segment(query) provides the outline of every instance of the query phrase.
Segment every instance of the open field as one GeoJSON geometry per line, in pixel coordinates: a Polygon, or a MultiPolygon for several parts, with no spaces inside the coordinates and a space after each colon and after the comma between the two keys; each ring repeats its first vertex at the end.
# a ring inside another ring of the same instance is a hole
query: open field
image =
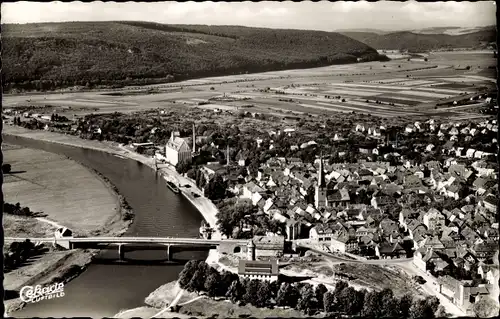
{"type": "MultiPolygon", "coordinates": [[[[431,116],[442,111],[440,107],[434,111],[434,105],[442,99],[453,98],[461,94],[477,92],[478,87],[494,88],[494,78],[490,76],[484,77],[479,73],[496,63],[492,53],[436,52],[429,54],[427,62],[396,60],[385,62],[373,62],[333,66],[310,69],[292,70],[199,79],[174,83],[133,87],[104,91],[53,93],[38,93],[18,95],[4,95],[4,109],[30,105],[53,105],[45,113],[56,111],[68,117],[91,113],[129,112],[173,106],[215,108],[230,110],[243,110],[242,105],[253,105],[248,111],[268,113],[279,110],[303,113],[326,114],[337,112],[353,112],[371,114],[375,116],[388,117],[415,115],[431,116]],[[233,102],[210,100],[225,95],[248,98],[233,102]],[[295,103],[280,101],[280,99],[293,99],[295,103]],[[458,69],[467,66],[471,66],[470,70],[458,69]],[[211,103],[207,105],[197,105],[201,102],[211,103]],[[379,100],[383,104],[374,104],[375,100],[379,100]],[[287,94],[279,94],[282,90],[287,94]]],[[[465,115],[455,112],[449,112],[449,116],[465,115]]]]}
{"type": "MultiPolygon", "coordinates": [[[[12,173],[4,176],[3,190],[6,202],[14,204],[18,202],[23,206],[27,206],[34,212],[40,211],[46,214],[49,220],[54,220],[63,225],[68,227],[78,234],[84,235],[103,228],[120,217],[120,210],[119,201],[115,193],[101,179],[81,165],[60,155],[22,147],[3,145],[4,162],[12,164],[12,173]]],[[[21,231],[19,223],[12,221],[10,225],[21,231]]],[[[11,231],[6,226],[6,234],[11,231]]]]}

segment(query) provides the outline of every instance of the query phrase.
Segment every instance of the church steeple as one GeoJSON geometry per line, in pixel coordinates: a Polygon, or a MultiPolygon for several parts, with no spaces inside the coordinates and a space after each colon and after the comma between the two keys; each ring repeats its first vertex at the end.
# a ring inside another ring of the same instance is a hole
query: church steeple
{"type": "Polygon", "coordinates": [[[322,154],[321,152],[320,159],[318,173],[318,186],[320,187],[324,187],[325,185],[324,171],[323,162],[322,154]]]}
{"type": "Polygon", "coordinates": [[[323,158],[322,154],[321,152],[318,173],[318,183],[316,187],[315,188],[315,194],[314,198],[315,208],[319,210],[322,209],[326,208],[328,206],[327,193],[326,184],[324,175],[323,158]]]}
{"type": "Polygon", "coordinates": [[[192,130],[193,138],[192,153],[196,153],[196,136],[195,125],[193,122],[192,130]]]}

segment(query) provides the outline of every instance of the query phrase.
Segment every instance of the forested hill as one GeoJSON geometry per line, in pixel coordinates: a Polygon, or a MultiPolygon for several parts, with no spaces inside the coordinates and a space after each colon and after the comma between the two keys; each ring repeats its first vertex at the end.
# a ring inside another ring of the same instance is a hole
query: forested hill
{"type": "Polygon", "coordinates": [[[383,59],[375,49],[341,34],[328,32],[255,28],[230,26],[173,25],[139,22],[71,22],[16,25],[12,24],[2,25],[3,55],[3,75],[4,90],[46,90],[77,85],[91,87],[101,85],[138,85],[200,77],[312,67],[356,62],[359,57],[366,61],[383,59]]]}
{"type": "Polygon", "coordinates": [[[407,50],[415,52],[423,52],[431,50],[459,48],[465,48],[480,49],[485,48],[490,44],[496,42],[496,32],[494,28],[484,28],[482,31],[456,35],[442,34],[427,34],[404,31],[385,34],[380,34],[369,32],[340,32],[344,35],[357,40],[379,50],[385,49],[390,50],[407,50]]]}

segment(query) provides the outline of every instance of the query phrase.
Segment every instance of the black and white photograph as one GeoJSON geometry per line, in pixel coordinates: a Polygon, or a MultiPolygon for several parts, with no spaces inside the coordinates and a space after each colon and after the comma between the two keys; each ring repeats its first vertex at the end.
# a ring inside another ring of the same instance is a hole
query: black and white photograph
{"type": "Polygon", "coordinates": [[[4,317],[19,318],[79,317],[104,318],[375,318],[414,319],[474,317],[491,318],[499,316],[499,194],[496,1],[458,2],[379,1],[141,2],[11,1],[1,3],[1,56],[2,108],[1,145],[4,317]]]}

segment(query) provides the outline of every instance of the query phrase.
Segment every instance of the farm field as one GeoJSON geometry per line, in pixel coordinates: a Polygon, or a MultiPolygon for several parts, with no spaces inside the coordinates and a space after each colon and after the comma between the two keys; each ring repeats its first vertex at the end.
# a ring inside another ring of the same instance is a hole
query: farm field
{"type": "MultiPolygon", "coordinates": [[[[304,113],[321,114],[344,112],[359,112],[384,117],[411,116],[411,115],[442,116],[443,107],[433,107],[443,99],[448,99],[465,94],[475,93],[480,87],[494,88],[494,76],[484,76],[484,70],[497,64],[491,52],[434,52],[429,54],[427,62],[403,59],[386,62],[374,62],[333,66],[310,69],[291,70],[198,79],[166,84],[124,88],[112,91],[40,93],[13,95],[5,95],[3,99],[4,108],[12,108],[30,105],[42,107],[48,105],[53,106],[37,113],[49,113],[56,111],[67,116],[94,113],[129,112],[168,107],[180,104],[184,107],[202,107],[210,109],[235,110],[242,105],[253,105],[247,111],[268,113],[278,110],[304,113]],[[235,97],[232,101],[214,101],[210,99],[224,96],[235,97]],[[295,102],[284,102],[279,99],[291,99],[295,102]],[[462,67],[470,66],[469,70],[462,67]]],[[[446,110],[450,116],[466,116],[463,112],[446,110]]]]}
{"type": "MultiPolygon", "coordinates": [[[[116,219],[120,220],[119,214],[120,212],[119,201],[115,193],[95,174],[79,164],[62,156],[38,150],[4,144],[2,144],[4,161],[12,165],[12,173],[4,175],[3,189],[5,201],[14,204],[18,202],[36,212],[40,211],[47,215],[47,219],[55,221],[73,230],[76,234],[87,235],[106,226],[116,219]]],[[[6,233],[10,234],[9,225],[21,231],[31,224],[22,223],[14,218],[7,218],[6,233]]],[[[51,231],[48,229],[39,229],[40,235],[51,231]]]]}

